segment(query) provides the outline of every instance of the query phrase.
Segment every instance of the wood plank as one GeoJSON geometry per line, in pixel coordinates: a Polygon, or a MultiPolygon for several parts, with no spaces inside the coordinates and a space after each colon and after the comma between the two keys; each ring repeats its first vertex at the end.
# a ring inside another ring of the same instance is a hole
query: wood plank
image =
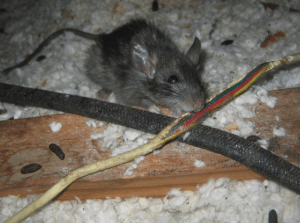
{"type": "MultiPolygon", "coordinates": [[[[67,190],[56,198],[56,200],[70,200],[75,199],[75,196],[81,199],[104,199],[108,197],[112,198],[119,197],[123,198],[135,196],[158,198],[162,198],[173,188],[180,188],[183,190],[196,190],[198,185],[208,182],[212,178],[217,179],[225,176],[231,179],[236,180],[254,179],[263,180],[266,178],[254,172],[243,166],[239,167],[229,168],[225,168],[218,171],[209,171],[198,174],[180,175],[181,176],[152,177],[129,179],[114,180],[110,181],[91,182],[87,181],[85,182],[81,180],[72,184],[67,190]]],[[[1,191],[1,196],[7,196],[13,194],[17,196],[24,197],[28,195],[37,195],[46,192],[49,188],[49,186],[41,185],[33,187],[7,189],[1,191]]]]}
{"type": "Polygon", "coordinates": [[[269,150],[282,157],[289,158],[291,162],[300,162],[300,88],[293,89],[289,89],[273,91],[270,92],[269,95],[277,98],[277,102],[273,110],[265,104],[259,102],[252,107],[256,106],[256,111],[257,117],[248,120],[253,121],[256,125],[256,132],[260,133],[260,137],[268,140],[269,144],[269,150]],[[277,126],[282,127],[286,130],[286,136],[282,137],[274,136],[273,132],[273,128],[277,126]],[[281,119],[277,122],[275,116],[277,116],[281,119]]]}
{"type": "MultiPolygon", "coordinates": [[[[0,122],[0,152],[1,156],[0,163],[1,170],[0,177],[0,189],[2,197],[11,194],[23,196],[44,192],[71,171],[77,168],[96,161],[108,158],[111,151],[103,147],[101,139],[91,140],[90,135],[104,130],[106,126],[94,128],[86,126],[87,118],[69,114],[58,115],[0,122]],[[33,162],[41,164],[43,168],[34,173],[24,175],[20,173],[21,168],[33,162]],[[66,158],[62,161],[47,148],[52,143],[59,145],[66,154],[66,158]],[[64,127],[58,132],[53,134],[48,125],[54,121],[62,123],[64,127]]],[[[179,187],[186,189],[195,189],[195,185],[207,182],[210,177],[227,177],[238,180],[255,179],[263,180],[264,178],[230,159],[221,155],[188,145],[182,150],[178,149],[177,141],[165,146],[158,155],[149,154],[130,177],[124,177],[122,173],[133,163],[129,163],[85,177],[69,187],[59,198],[63,200],[72,199],[76,196],[83,199],[90,198],[121,197],[140,196],[162,197],[170,188],[179,187]],[[192,165],[195,159],[199,159],[205,162],[206,168],[197,168],[192,165]]],[[[257,117],[250,119],[256,123],[255,132],[260,133],[260,137],[269,139],[271,143],[270,147],[276,154],[285,157],[290,161],[300,163],[299,145],[300,125],[300,89],[288,89],[270,92],[272,96],[278,97],[277,106],[273,109],[260,102],[256,104],[257,117]],[[272,128],[277,125],[287,130],[287,135],[283,137],[273,137],[272,128]],[[281,120],[276,122],[275,115],[279,116],[281,120]]]]}

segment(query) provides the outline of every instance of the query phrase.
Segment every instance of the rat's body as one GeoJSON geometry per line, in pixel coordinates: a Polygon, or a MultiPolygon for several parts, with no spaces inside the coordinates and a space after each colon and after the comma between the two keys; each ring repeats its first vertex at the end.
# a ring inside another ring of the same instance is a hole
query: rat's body
{"type": "MultiPolygon", "coordinates": [[[[71,29],[60,30],[50,36],[29,56],[31,59],[38,54],[45,45],[58,36],[68,31],[85,38],[91,39],[97,41],[87,52],[88,56],[85,64],[86,72],[89,78],[101,86],[103,93],[107,93],[114,92],[118,103],[125,105],[138,105],[143,107],[147,107],[153,103],[159,104],[170,108],[178,113],[180,112],[198,110],[204,106],[205,100],[205,90],[197,75],[199,64],[200,51],[201,47],[200,41],[196,38],[193,44],[186,55],[182,54],[168,36],[161,31],[154,25],[143,20],[133,20],[109,34],[94,35],[71,29]]],[[[3,71],[7,73],[14,68],[23,66],[29,62],[28,57],[24,62],[3,71]]]]}

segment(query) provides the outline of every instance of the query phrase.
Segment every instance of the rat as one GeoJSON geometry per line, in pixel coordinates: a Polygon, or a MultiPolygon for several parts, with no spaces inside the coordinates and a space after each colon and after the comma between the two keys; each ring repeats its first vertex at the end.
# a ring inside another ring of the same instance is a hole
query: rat
{"type": "Polygon", "coordinates": [[[76,29],[63,29],[54,33],[38,46],[38,48],[23,61],[15,66],[2,70],[6,74],[16,68],[26,65],[47,45],[54,39],[66,32],[70,32],[87,39],[96,41],[87,51],[87,58],[85,62],[85,68],[87,76],[93,81],[103,87],[99,93],[100,97],[105,97],[113,92],[115,95],[117,103],[128,106],[136,105],[147,109],[153,104],[157,104],[171,109],[177,114],[184,112],[200,111],[204,106],[206,99],[205,88],[198,76],[200,68],[200,59],[201,43],[197,36],[186,54],[181,53],[169,36],[154,25],[154,24],[143,19],[135,19],[107,34],[94,34],[86,33],[76,29]]]}

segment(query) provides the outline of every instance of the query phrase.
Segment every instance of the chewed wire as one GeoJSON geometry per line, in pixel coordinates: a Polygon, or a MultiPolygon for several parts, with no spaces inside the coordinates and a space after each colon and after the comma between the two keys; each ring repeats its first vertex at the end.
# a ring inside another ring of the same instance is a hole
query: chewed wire
{"type": "Polygon", "coordinates": [[[300,61],[300,53],[295,55],[286,57],[281,59],[263,63],[259,65],[250,71],[245,75],[241,77],[213,96],[209,98],[204,108],[194,116],[191,115],[186,118],[182,120],[175,126],[171,129],[164,139],[166,141],[177,136],[182,133],[185,132],[197,124],[210,112],[214,110],[223,105],[232,99],[236,97],[248,89],[261,75],[270,70],[281,66],[285,66],[300,61]]]}

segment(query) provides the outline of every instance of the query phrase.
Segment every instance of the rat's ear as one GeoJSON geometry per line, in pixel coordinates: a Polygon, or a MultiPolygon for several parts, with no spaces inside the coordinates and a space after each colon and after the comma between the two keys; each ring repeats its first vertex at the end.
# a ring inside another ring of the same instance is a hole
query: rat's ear
{"type": "Polygon", "coordinates": [[[130,43],[131,59],[134,66],[139,70],[145,73],[151,79],[153,79],[155,75],[155,67],[157,62],[156,57],[154,54],[150,54],[148,50],[146,45],[140,36],[136,35],[134,36],[133,36],[130,43]]]}
{"type": "Polygon", "coordinates": [[[187,55],[187,56],[194,65],[198,65],[200,61],[201,44],[200,40],[196,37],[195,38],[194,42],[188,51],[186,55],[187,55]]]}

